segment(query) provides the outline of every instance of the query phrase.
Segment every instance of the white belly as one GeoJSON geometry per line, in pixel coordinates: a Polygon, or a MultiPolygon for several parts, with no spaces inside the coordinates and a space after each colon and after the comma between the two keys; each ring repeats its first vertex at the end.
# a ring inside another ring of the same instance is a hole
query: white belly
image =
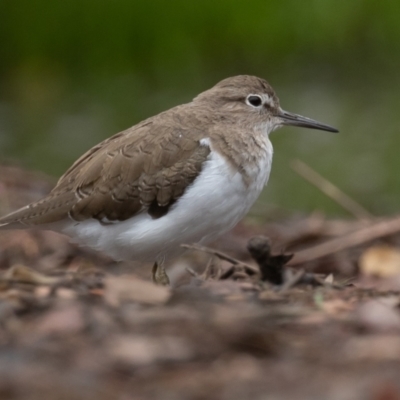
{"type": "Polygon", "coordinates": [[[180,199],[174,204],[166,215],[157,219],[152,219],[146,212],[125,221],[102,226],[97,220],[89,220],[81,222],[66,221],[60,231],[74,238],[77,242],[105,252],[116,260],[153,261],[157,258],[173,256],[181,251],[180,244],[199,242],[203,243],[214,239],[234,227],[249,210],[261,192],[269,177],[272,158],[272,146],[268,140],[268,150],[256,169],[251,172],[252,182],[248,187],[244,184],[241,174],[233,171],[222,156],[214,152],[210,158],[205,164],[201,173],[180,199]]]}

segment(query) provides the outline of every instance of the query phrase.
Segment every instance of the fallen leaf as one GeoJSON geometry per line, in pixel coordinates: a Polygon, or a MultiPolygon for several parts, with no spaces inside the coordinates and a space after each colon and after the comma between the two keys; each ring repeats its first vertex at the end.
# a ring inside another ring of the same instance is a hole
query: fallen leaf
{"type": "Polygon", "coordinates": [[[127,364],[136,367],[150,365],[156,362],[175,361],[183,361],[192,358],[194,354],[192,347],[186,339],[181,338],[164,336],[160,337],[153,337],[138,335],[133,336],[129,335],[122,335],[111,338],[111,344],[109,348],[109,353],[114,361],[121,364],[127,364]]]}
{"type": "Polygon", "coordinates": [[[362,327],[373,332],[400,332],[400,314],[397,309],[392,306],[399,304],[397,303],[380,301],[375,299],[367,301],[359,306],[355,312],[354,320],[362,327]]]}
{"type": "Polygon", "coordinates": [[[368,276],[382,277],[382,278],[394,276],[400,274],[400,250],[394,247],[386,245],[380,245],[378,246],[373,246],[367,249],[361,256],[359,260],[359,265],[361,274],[368,276]]]}
{"type": "Polygon", "coordinates": [[[352,304],[339,298],[330,300],[326,301],[323,301],[320,307],[328,314],[331,315],[335,315],[346,312],[352,311],[354,308],[354,304],[352,304]]]}
{"type": "Polygon", "coordinates": [[[400,360],[400,337],[397,335],[374,335],[362,337],[352,337],[344,344],[342,354],[350,362],[361,361],[363,362],[368,361],[376,361],[391,360],[396,361],[400,360]]]}
{"type": "Polygon", "coordinates": [[[332,285],[334,282],[334,277],[332,273],[328,275],[324,280],[325,283],[328,284],[332,285]]]}
{"type": "Polygon", "coordinates": [[[85,321],[83,317],[81,308],[76,304],[69,304],[50,311],[37,320],[35,333],[42,335],[73,333],[81,332],[85,325],[85,321]]]}
{"type": "Polygon", "coordinates": [[[14,265],[3,273],[0,277],[0,281],[4,281],[8,282],[11,281],[16,282],[29,283],[37,285],[53,285],[61,281],[61,278],[48,276],[36,271],[32,268],[21,265],[14,265]]]}
{"type": "Polygon", "coordinates": [[[164,286],[158,286],[150,282],[143,280],[131,275],[121,275],[119,276],[110,276],[106,277],[104,283],[105,287],[104,298],[107,303],[115,307],[119,305],[124,301],[129,301],[147,304],[163,304],[171,297],[171,292],[169,288],[164,286]]]}

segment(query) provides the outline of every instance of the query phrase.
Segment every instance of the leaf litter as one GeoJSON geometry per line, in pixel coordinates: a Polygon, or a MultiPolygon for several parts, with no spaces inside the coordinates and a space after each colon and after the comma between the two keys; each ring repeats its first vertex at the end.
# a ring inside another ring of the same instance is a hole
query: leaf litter
{"type": "MultiPolygon", "coordinates": [[[[197,399],[351,399],[358,398],[375,400],[400,399],[400,384],[398,378],[400,363],[400,276],[399,266],[400,230],[387,218],[388,231],[384,229],[384,221],[326,220],[319,214],[304,218],[294,218],[258,226],[243,223],[209,247],[188,244],[186,254],[171,265],[172,288],[154,286],[149,279],[151,266],[137,266],[130,263],[115,263],[105,256],[71,244],[68,239],[50,232],[5,232],[0,235],[0,398],[9,399],[197,399]],[[371,234],[376,223],[380,234],[371,234]]],[[[32,200],[50,187],[43,176],[36,177],[15,167],[7,167],[7,182],[2,177],[1,188],[4,198],[12,200],[0,204],[3,214],[15,198],[32,200]]]]}

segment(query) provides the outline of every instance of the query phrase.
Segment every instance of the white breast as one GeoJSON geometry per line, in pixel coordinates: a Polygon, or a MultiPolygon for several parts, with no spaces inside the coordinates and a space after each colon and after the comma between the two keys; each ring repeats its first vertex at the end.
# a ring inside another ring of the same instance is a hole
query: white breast
{"type": "MultiPolygon", "coordinates": [[[[78,242],[108,253],[112,257],[117,260],[153,261],[159,257],[175,255],[181,251],[180,245],[184,243],[205,242],[212,240],[229,230],[238,223],[249,210],[261,192],[269,177],[272,159],[272,145],[266,137],[266,152],[256,169],[246,171],[252,179],[250,185],[246,186],[240,173],[234,170],[218,152],[212,151],[200,174],[179,200],[174,204],[166,215],[157,219],[152,219],[146,212],[124,221],[108,225],[102,225],[96,220],[90,220],[79,222],[68,221],[62,228],[62,232],[74,238],[78,242]]],[[[208,145],[208,140],[204,139],[201,144],[208,145]]]]}

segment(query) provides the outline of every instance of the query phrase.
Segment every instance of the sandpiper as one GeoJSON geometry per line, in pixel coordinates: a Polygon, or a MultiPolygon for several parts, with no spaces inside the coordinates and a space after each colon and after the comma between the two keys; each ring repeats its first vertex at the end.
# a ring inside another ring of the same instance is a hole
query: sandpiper
{"type": "Polygon", "coordinates": [[[283,110],[273,89],[265,80],[252,76],[242,75],[225,79],[196,97],[189,103],[178,106],[147,119],[93,147],[75,162],[60,179],[49,195],[0,219],[0,229],[38,228],[56,231],[71,236],[77,242],[105,252],[116,260],[132,260],[154,262],[153,281],[167,285],[168,279],[164,269],[164,260],[181,252],[183,243],[202,243],[213,240],[236,225],[249,210],[260,194],[270,175],[273,151],[269,136],[274,129],[287,125],[337,132],[335,128],[283,110]]]}

